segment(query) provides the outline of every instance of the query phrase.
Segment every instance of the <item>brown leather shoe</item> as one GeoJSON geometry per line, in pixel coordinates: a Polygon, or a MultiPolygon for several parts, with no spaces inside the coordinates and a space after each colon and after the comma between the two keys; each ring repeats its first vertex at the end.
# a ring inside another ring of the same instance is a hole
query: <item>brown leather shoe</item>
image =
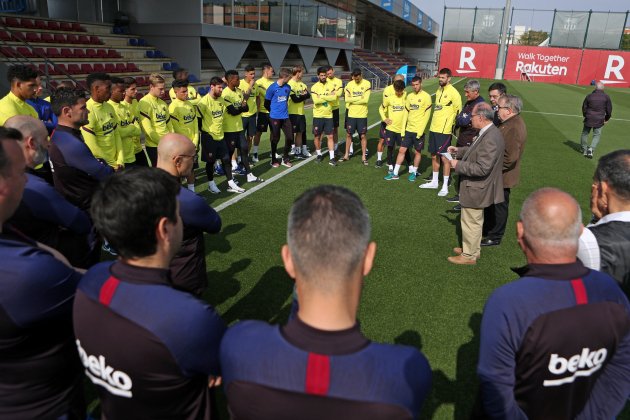
{"type": "Polygon", "coordinates": [[[476,258],[471,258],[465,257],[461,255],[457,255],[459,256],[454,256],[448,257],[448,261],[454,264],[463,265],[475,265],[476,263],[476,258]]]}

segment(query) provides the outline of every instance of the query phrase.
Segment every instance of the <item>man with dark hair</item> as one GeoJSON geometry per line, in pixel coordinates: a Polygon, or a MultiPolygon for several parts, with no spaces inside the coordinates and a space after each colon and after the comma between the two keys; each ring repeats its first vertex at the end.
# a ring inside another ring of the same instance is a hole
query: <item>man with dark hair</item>
{"type": "Polygon", "coordinates": [[[339,161],[349,160],[349,153],[352,142],[352,137],[355,132],[359,135],[362,149],[361,155],[363,164],[367,165],[366,153],[367,143],[367,123],[368,107],[371,89],[371,83],[362,78],[362,73],[360,69],[354,69],[352,72],[352,81],[347,84],[345,90],[345,100],[347,112],[346,123],[346,141],[345,154],[339,161]]]}
{"type": "Polygon", "coordinates": [[[108,102],[111,95],[111,78],[108,74],[102,73],[91,73],[87,78],[88,89],[90,92],[90,98],[87,102],[88,116],[88,124],[81,126],[82,133],[86,144],[90,149],[96,158],[104,161],[115,170],[124,169],[124,152],[120,135],[118,130],[119,122],[114,109],[108,102]]]}
{"type": "Polygon", "coordinates": [[[484,217],[484,208],[503,201],[502,166],[504,151],[504,140],[498,128],[492,124],[494,112],[487,103],[479,103],[472,110],[472,125],[479,130],[479,134],[475,141],[468,147],[449,146],[447,152],[456,155],[450,162],[455,171],[460,176],[461,190],[460,188],[462,247],[452,249],[458,255],[448,257],[448,261],[454,264],[474,265],[480,256],[480,246],[484,217]]]}
{"type": "MultiPolygon", "coordinates": [[[[379,138],[377,146],[377,159],[375,167],[377,168],[381,168],[383,164],[383,153],[385,142],[386,133],[387,125],[385,121],[381,119],[381,123],[379,133],[379,138]]],[[[393,76],[393,82],[389,85],[384,88],[382,94],[382,107],[385,106],[385,103],[390,97],[395,96],[395,90],[393,84],[394,82],[399,80],[405,82],[405,75],[401,74],[397,74],[393,76]]],[[[394,158],[388,156],[388,161],[394,158]]],[[[389,172],[391,172],[391,168],[389,168],[389,172]]],[[[406,96],[406,93],[403,94],[406,96]]]]}
{"type": "MultiPolygon", "coordinates": [[[[222,90],[221,97],[225,104],[225,114],[223,114],[223,128],[225,139],[230,152],[230,156],[233,156],[236,149],[239,149],[241,162],[245,170],[246,178],[246,182],[263,182],[263,179],[256,177],[252,172],[249,162],[249,148],[247,140],[245,136],[241,114],[249,109],[242,92],[238,87],[240,83],[237,70],[228,70],[225,74],[225,79],[227,83],[226,88],[222,90]]],[[[232,163],[232,173],[237,168],[237,164],[234,160],[232,163]]]]}
{"type": "Polygon", "coordinates": [[[0,100],[0,126],[4,124],[10,117],[17,115],[28,115],[38,119],[38,114],[34,108],[25,101],[36,97],[38,83],[37,79],[39,75],[37,71],[29,66],[19,65],[9,66],[7,73],[7,78],[10,85],[10,92],[0,100]]]}
{"type": "MultiPolygon", "coordinates": [[[[125,115],[129,115],[129,118],[133,118],[131,121],[127,120],[128,125],[132,125],[138,127],[138,135],[130,137],[134,146],[135,162],[134,166],[149,166],[149,162],[145,151],[141,142],[141,133],[139,107],[139,103],[136,98],[137,92],[137,85],[136,81],[132,76],[123,78],[125,86],[125,93],[124,100],[119,103],[126,108],[125,115]]],[[[124,126],[125,121],[121,120],[121,126],[124,126]]]]}
{"type": "Polygon", "coordinates": [[[317,70],[318,81],[311,88],[313,104],[313,124],[314,144],[317,156],[316,162],[321,163],[324,158],[321,151],[321,139],[322,135],[326,135],[328,142],[328,150],[331,166],[336,166],[335,154],[333,112],[331,102],[337,99],[336,90],[327,77],[326,67],[321,65],[317,70]]]}
{"type": "Polygon", "coordinates": [[[241,193],[246,191],[237,185],[233,178],[230,161],[230,157],[234,150],[230,148],[224,138],[224,131],[223,120],[225,116],[225,104],[221,97],[223,86],[223,81],[218,77],[213,77],[210,81],[210,91],[201,100],[197,105],[202,123],[200,136],[201,148],[201,159],[206,162],[205,169],[208,181],[208,191],[216,195],[221,192],[214,180],[214,166],[217,160],[221,161],[228,183],[228,192],[241,193]]]}
{"type": "MultiPolygon", "coordinates": [[[[471,122],[472,116],[472,108],[478,103],[485,102],[484,98],[480,94],[480,83],[476,80],[468,80],[464,86],[464,94],[467,100],[463,106],[461,112],[456,116],[455,125],[458,130],[458,135],[456,141],[456,147],[466,147],[472,144],[474,137],[478,135],[479,131],[473,127],[471,122]]],[[[459,180],[456,185],[456,195],[446,200],[449,202],[458,203],[459,201],[459,180]]],[[[448,164],[447,160],[444,164],[448,164]]]]}
{"type": "Polygon", "coordinates": [[[38,119],[43,122],[47,130],[49,135],[50,135],[56,126],[57,122],[56,116],[52,111],[51,107],[50,102],[41,97],[42,95],[43,89],[40,77],[38,75],[37,79],[37,88],[35,96],[25,101],[34,108],[38,115],[38,119]]]}
{"type": "Polygon", "coordinates": [[[405,115],[402,124],[404,135],[396,160],[394,167],[392,172],[386,176],[386,180],[392,179],[394,180],[398,179],[400,167],[409,149],[413,148],[415,152],[413,163],[410,167],[408,181],[415,182],[421,159],[421,155],[424,145],[424,132],[430,117],[432,101],[430,95],[426,92],[422,90],[422,79],[416,75],[411,81],[412,91],[407,94],[405,100],[405,115]]]}
{"type": "Polygon", "coordinates": [[[393,82],[394,94],[384,99],[382,104],[379,108],[379,112],[382,121],[386,123],[385,136],[385,143],[388,149],[388,164],[389,170],[385,180],[389,180],[398,179],[394,175],[394,151],[396,147],[401,145],[405,127],[404,126],[407,111],[405,104],[406,97],[405,92],[405,83],[401,80],[397,80],[393,82]]]}
{"type": "MultiPolygon", "coordinates": [[[[173,79],[179,81],[186,82],[187,95],[185,99],[194,105],[198,103],[201,97],[198,93],[194,87],[189,84],[189,71],[185,68],[178,68],[172,72],[173,79]]],[[[169,96],[172,101],[176,98],[175,89],[172,87],[169,91],[169,96]]]]}
{"type": "Polygon", "coordinates": [[[340,78],[335,77],[335,71],[333,66],[330,65],[326,66],[326,74],[328,83],[331,85],[332,93],[336,96],[335,100],[330,101],[330,105],[332,109],[333,129],[333,136],[335,151],[337,150],[338,144],[338,132],[340,124],[340,98],[344,95],[343,82],[340,78]]]}
{"type": "Polygon", "coordinates": [[[181,185],[173,176],[159,169],[140,167],[117,173],[104,182],[95,192],[91,210],[96,227],[119,253],[119,260],[100,263],[87,271],[79,285],[74,304],[73,318],[77,349],[87,377],[93,382],[100,398],[103,416],[111,419],[126,418],[158,418],[211,419],[213,407],[211,387],[216,385],[219,372],[218,348],[226,326],[212,308],[188,293],[176,290],[172,287],[169,276],[169,264],[180,248],[183,232],[177,197],[181,192],[181,185]]]}
{"type": "Polygon", "coordinates": [[[311,156],[308,150],[306,142],[306,118],[304,114],[304,102],[311,97],[306,84],[301,80],[305,69],[299,65],[292,68],[292,76],[288,83],[291,89],[290,98],[288,102],[288,110],[294,136],[294,146],[292,151],[296,159],[303,159],[311,156]]]}
{"type": "Polygon", "coordinates": [[[599,142],[603,126],[608,122],[612,115],[612,103],[609,96],[604,91],[605,84],[599,80],[596,84],[596,89],[585,97],[582,106],[582,110],[584,118],[584,123],[581,138],[581,146],[583,154],[587,158],[592,159],[593,153],[599,142]],[[588,147],[588,137],[591,130],[593,131],[592,143],[588,147]]]}
{"type": "Polygon", "coordinates": [[[112,77],[111,94],[108,104],[111,105],[119,122],[117,129],[121,140],[123,155],[123,163],[126,167],[135,165],[136,159],[136,137],[139,141],[141,130],[136,116],[132,111],[130,104],[125,101],[126,92],[128,85],[123,78],[116,77],[112,77]]]}
{"type": "Polygon", "coordinates": [[[285,68],[280,69],[278,80],[267,88],[265,99],[265,108],[269,109],[269,114],[271,129],[271,167],[277,167],[281,166],[292,167],[288,153],[291,150],[293,141],[293,134],[291,122],[289,118],[288,103],[291,93],[291,87],[288,82],[291,76],[291,72],[285,68]],[[284,132],[285,138],[284,152],[280,163],[276,158],[277,149],[280,138],[280,131],[284,132]]]}
{"type": "Polygon", "coordinates": [[[522,108],[522,100],[517,96],[505,94],[499,98],[497,102],[499,119],[503,122],[498,126],[505,143],[502,172],[504,201],[488,207],[484,210],[484,223],[483,234],[484,238],[481,242],[481,246],[495,246],[501,243],[507,224],[511,189],[518,185],[520,178],[521,159],[527,139],[527,129],[524,121],[520,115],[522,108]]]}
{"type": "Polygon", "coordinates": [[[525,200],[516,229],[518,243],[529,265],[515,271],[522,277],[495,290],[485,305],[481,327],[478,369],[483,418],[529,419],[612,419],[622,410],[630,392],[630,304],[613,279],[607,275],[584,267],[576,257],[582,217],[579,205],[568,193],[552,188],[544,188],[533,193],[525,200]]]}
{"type": "Polygon", "coordinates": [[[307,418],[312,419],[409,419],[417,417],[430,388],[431,370],[426,358],[414,348],[370,342],[362,333],[356,318],[364,278],[371,270],[377,245],[370,241],[371,228],[368,212],[357,195],[343,187],[324,185],[306,191],[295,201],[288,217],[287,242],[281,252],[286,271],[295,280],[299,310],[296,316],[284,326],[272,326],[260,321],[246,321],[238,323],[229,329],[223,340],[220,353],[224,384],[230,410],[234,418],[281,419],[307,418]]]}
{"type": "Polygon", "coordinates": [[[498,113],[498,99],[507,93],[507,89],[504,83],[499,82],[495,82],[490,85],[488,91],[488,96],[490,100],[492,107],[495,112],[493,122],[495,126],[499,126],[501,122],[498,113]]]}
{"type": "Polygon", "coordinates": [[[71,203],[85,211],[89,211],[91,197],[98,183],[113,173],[112,168],[96,159],[84,141],[81,133],[80,128],[88,123],[88,112],[85,98],[81,92],[65,88],[56,90],[52,95],[51,102],[53,109],[58,118],[58,125],[51,139],[49,154],[52,165],[54,169],[53,176],[55,188],[71,203]]]}
{"type": "MultiPolygon", "coordinates": [[[[172,283],[177,289],[187,291],[198,297],[202,295],[207,286],[204,238],[203,232],[218,233],[221,227],[221,220],[217,212],[208,205],[203,198],[188,189],[182,187],[178,195],[179,209],[184,226],[184,233],[182,246],[171,262],[170,266],[172,283]]],[[[193,169],[193,160],[196,156],[196,149],[186,136],[174,133],[170,133],[161,139],[158,149],[158,168],[167,172],[177,179],[188,176],[193,169]]]]}
{"type": "MultiPolygon", "coordinates": [[[[451,144],[452,131],[455,123],[455,119],[462,107],[461,96],[455,87],[450,83],[452,74],[450,69],[446,68],[442,68],[439,72],[438,77],[439,87],[435,95],[436,99],[429,132],[429,149],[432,159],[432,174],[430,182],[420,185],[419,188],[426,189],[439,189],[439,175],[440,163],[447,159],[442,156],[451,144]]],[[[442,187],[438,193],[438,196],[444,196],[448,195],[449,180],[451,166],[445,163],[442,167],[443,171],[443,182],[442,187]]]]}
{"type": "Polygon", "coordinates": [[[275,72],[271,64],[265,63],[262,67],[262,76],[255,82],[257,94],[257,130],[254,140],[252,162],[258,162],[259,159],[258,154],[258,149],[261,137],[263,133],[267,132],[269,125],[269,111],[265,106],[265,102],[266,92],[269,86],[274,83],[272,79],[275,72]]]}
{"type": "Polygon", "coordinates": [[[24,171],[26,164],[20,142],[22,137],[19,131],[10,128],[0,127],[0,262],[0,338],[0,418],[12,419],[59,418],[76,420],[85,418],[85,409],[79,361],[73,344],[72,323],[72,303],[80,274],[35,242],[14,230],[6,223],[19,206],[26,181],[24,171]]]}
{"type": "MultiPolygon", "coordinates": [[[[251,150],[256,132],[257,96],[258,88],[255,81],[255,68],[251,65],[246,65],[244,71],[244,77],[240,80],[238,88],[242,91],[248,107],[247,111],[241,113],[243,127],[248,143],[249,150],[251,150]]],[[[255,162],[252,158],[250,162],[255,162]]]]}
{"type": "Polygon", "coordinates": [[[188,138],[193,144],[195,148],[192,170],[186,176],[187,186],[190,191],[195,192],[195,179],[194,170],[198,168],[198,161],[197,156],[200,138],[197,116],[198,109],[187,100],[188,90],[188,80],[176,80],[172,81],[172,88],[175,93],[175,97],[169,106],[169,112],[174,133],[182,134],[188,138]]]}
{"type": "Polygon", "coordinates": [[[617,280],[626,294],[630,297],[630,150],[619,150],[600,157],[591,190],[591,211],[594,216],[594,223],[588,225],[581,234],[579,243],[578,258],[589,268],[607,273],[617,280]]]}

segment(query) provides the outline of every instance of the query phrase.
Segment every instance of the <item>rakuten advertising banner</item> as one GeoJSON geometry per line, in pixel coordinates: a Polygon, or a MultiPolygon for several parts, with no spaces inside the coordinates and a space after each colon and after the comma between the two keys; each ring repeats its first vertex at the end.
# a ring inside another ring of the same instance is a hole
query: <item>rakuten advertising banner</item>
{"type": "Polygon", "coordinates": [[[455,76],[461,76],[475,78],[495,78],[496,63],[498,52],[498,44],[483,44],[444,42],[441,48],[439,68],[449,67],[455,76]]]}
{"type": "Polygon", "coordinates": [[[610,87],[630,87],[630,52],[603,50],[585,50],[583,55],[581,68],[578,80],[578,84],[585,85],[589,85],[592,80],[600,80],[610,87]]]}
{"type": "Polygon", "coordinates": [[[582,50],[574,49],[510,45],[508,51],[504,73],[504,78],[508,80],[520,80],[525,72],[533,82],[574,84],[577,82],[582,54],[582,50]]]}

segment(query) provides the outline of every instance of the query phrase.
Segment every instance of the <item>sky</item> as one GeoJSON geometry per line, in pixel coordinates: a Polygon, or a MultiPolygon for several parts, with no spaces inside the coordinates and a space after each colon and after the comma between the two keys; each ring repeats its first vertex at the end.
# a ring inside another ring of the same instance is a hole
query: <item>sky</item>
{"type": "MultiPolygon", "coordinates": [[[[630,2],[623,0],[597,0],[597,2],[582,0],[511,0],[511,7],[516,9],[561,10],[587,11],[591,9],[594,11],[613,11],[624,12],[630,9],[630,2]]],[[[441,28],[443,18],[444,6],[450,7],[475,8],[501,8],[505,7],[505,1],[499,0],[412,0],[412,2],[433,19],[439,23],[441,28]]],[[[519,11],[514,18],[521,22],[512,22],[516,25],[523,25],[530,26],[535,29],[542,29],[551,24],[547,23],[553,18],[548,18],[554,12],[531,12],[519,11]]],[[[629,21],[626,26],[630,26],[629,21]]]]}

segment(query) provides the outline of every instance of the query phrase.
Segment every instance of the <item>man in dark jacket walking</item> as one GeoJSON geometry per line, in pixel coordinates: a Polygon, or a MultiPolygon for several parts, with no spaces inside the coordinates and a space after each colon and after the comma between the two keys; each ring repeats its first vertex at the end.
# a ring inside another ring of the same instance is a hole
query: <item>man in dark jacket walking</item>
{"type": "Polygon", "coordinates": [[[604,83],[600,81],[596,83],[596,89],[586,97],[583,103],[582,108],[584,119],[584,124],[581,139],[581,146],[584,156],[590,159],[593,159],[593,152],[599,142],[602,128],[611,117],[612,113],[612,103],[609,96],[604,91],[604,83]],[[593,134],[591,146],[587,146],[589,134],[592,128],[593,134]]]}

